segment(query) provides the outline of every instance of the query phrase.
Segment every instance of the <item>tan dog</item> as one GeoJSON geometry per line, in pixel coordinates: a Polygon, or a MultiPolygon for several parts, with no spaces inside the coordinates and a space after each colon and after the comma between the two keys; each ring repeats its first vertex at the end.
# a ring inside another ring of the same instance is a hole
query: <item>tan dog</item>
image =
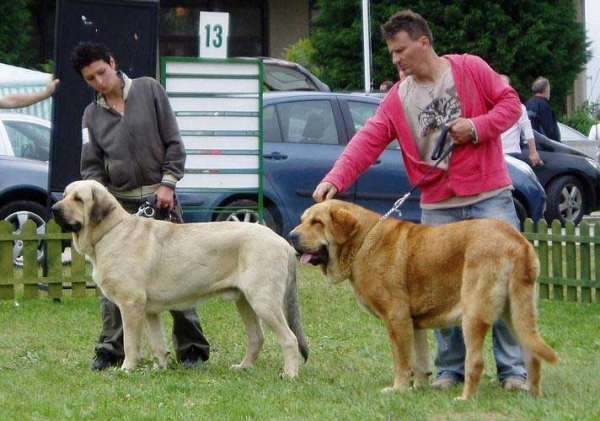
{"type": "Polygon", "coordinates": [[[291,232],[289,238],[295,249],[302,254],[301,262],[319,265],[331,284],[349,279],[360,303],[385,323],[391,343],[395,370],[394,386],[386,390],[408,391],[411,369],[415,375],[415,386],[428,385],[427,371],[428,355],[412,358],[413,336],[417,332],[415,351],[423,353],[427,352],[426,336],[421,329],[441,328],[457,325],[462,326],[467,353],[465,364],[465,383],[460,400],[468,399],[476,393],[483,368],[483,345],[487,330],[501,317],[512,330],[522,347],[527,367],[530,390],[533,395],[541,395],[541,359],[554,363],[558,361],[556,353],[543,340],[538,332],[536,309],[536,290],[539,262],[533,246],[515,229],[503,221],[488,219],[472,220],[437,226],[431,226],[390,219],[379,221],[380,215],[353,204],[335,200],[328,200],[308,208],[302,216],[300,225],[291,232]]]}
{"type": "Polygon", "coordinates": [[[301,325],[296,282],[296,254],[287,242],[268,228],[257,224],[234,222],[223,222],[188,224],[177,224],[129,215],[103,185],[94,181],[78,181],[68,185],[61,200],[52,207],[54,218],[62,227],[73,232],[73,245],[77,251],[88,256],[93,265],[93,278],[104,294],[119,306],[123,319],[125,357],[122,370],[129,371],[139,363],[142,345],[142,332],[145,321],[150,347],[158,362],[154,368],[166,369],[168,350],[160,313],[165,310],[177,310],[191,307],[206,299],[217,296],[234,301],[248,334],[246,354],[241,363],[231,368],[249,368],[259,355],[264,341],[261,319],[273,331],[285,354],[284,375],[297,377],[300,354],[306,361],[308,350],[301,325]]]}

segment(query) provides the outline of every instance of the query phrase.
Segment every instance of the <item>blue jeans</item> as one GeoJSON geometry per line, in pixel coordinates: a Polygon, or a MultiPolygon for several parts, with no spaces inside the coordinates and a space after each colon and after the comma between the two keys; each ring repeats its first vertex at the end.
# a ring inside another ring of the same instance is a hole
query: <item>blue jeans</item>
{"type": "MultiPolygon", "coordinates": [[[[432,225],[436,225],[470,219],[490,218],[504,220],[519,229],[519,223],[510,191],[506,191],[499,195],[469,206],[448,209],[422,210],[421,222],[432,225]]],[[[435,362],[437,370],[436,378],[449,378],[456,382],[464,382],[464,362],[466,353],[462,331],[460,327],[442,329],[434,331],[437,347],[435,362]]],[[[498,379],[502,382],[509,376],[526,377],[526,371],[520,347],[504,323],[500,319],[493,327],[493,351],[496,362],[498,379]]]]}

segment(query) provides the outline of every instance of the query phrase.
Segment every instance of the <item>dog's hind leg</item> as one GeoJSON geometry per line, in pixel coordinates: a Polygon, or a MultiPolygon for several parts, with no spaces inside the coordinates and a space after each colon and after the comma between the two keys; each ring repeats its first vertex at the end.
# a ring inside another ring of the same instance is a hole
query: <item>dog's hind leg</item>
{"type": "Polygon", "coordinates": [[[152,368],[156,370],[165,370],[167,367],[167,362],[168,350],[161,314],[159,313],[146,313],[146,331],[150,348],[157,361],[152,368]]]}
{"type": "Polygon", "coordinates": [[[250,367],[258,357],[262,349],[264,342],[264,333],[258,316],[248,302],[245,296],[242,293],[236,301],[236,306],[239,314],[244,324],[247,334],[246,355],[240,364],[234,365],[230,368],[235,369],[245,369],[250,367]]]}
{"type": "Polygon", "coordinates": [[[289,327],[282,308],[273,304],[280,303],[282,300],[272,299],[270,300],[252,300],[250,304],[258,316],[274,333],[278,342],[282,348],[284,353],[284,370],[283,375],[293,378],[298,377],[298,368],[300,356],[298,341],[295,335],[289,327]]]}
{"type": "MultiPolygon", "coordinates": [[[[534,355],[530,349],[520,344],[523,358],[527,371],[527,383],[528,389],[533,396],[541,396],[541,360],[534,355]]],[[[510,331],[514,338],[518,338],[515,331],[510,314],[508,310],[503,314],[502,319],[506,326],[510,331]]]]}
{"type": "Polygon", "coordinates": [[[527,381],[530,393],[534,396],[541,396],[542,392],[541,387],[541,360],[533,355],[533,354],[530,350],[526,348],[522,348],[522,352],[524,360],[526,365],[527,371],[527,381]]]}
{"type": "Polygon", "coordinates": [[[413,383],[415,388],[425,387],[429,385],[429,375],[431,374],[429,346],[427,336],[427,330],[414,330],[414,340],[413,347],[414,351],[413,358],[413,366],[412,370],[414,379],[413,383]]]}
{"type": "Polygon", "coordinates": [[[477,391],[484,366],[483,352],[483,348],[486,335],[492,325],[476,315],[463,314],[463,319],[462,328],[466,351],[465,364],[465,380],[462,395],[456,398],[456,400],[469,400],[477,391]]]}

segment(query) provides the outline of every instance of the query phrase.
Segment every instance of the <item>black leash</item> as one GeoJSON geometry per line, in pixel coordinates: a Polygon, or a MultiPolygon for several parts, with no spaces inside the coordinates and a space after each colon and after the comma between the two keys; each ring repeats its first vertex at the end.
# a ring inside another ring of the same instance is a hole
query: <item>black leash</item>
{"type": "Polygon", "coordinates": [[[380,218],[380,222],[386,219],[394,212],[397,211],[401,217],[400,207],[413,192],[416,189],[420,186],[423,182],[432,172],[451,152],[454,148],[454,143],[451,143],[449,147],[444,152],[444,148],[447,135],[450,129],[448,126],[444,125],[441,132],[436,145],[430,159],[437,161],[434,164],[415,186],[412,187],[406,194],[396,201],[390,210],[380,218]]]}

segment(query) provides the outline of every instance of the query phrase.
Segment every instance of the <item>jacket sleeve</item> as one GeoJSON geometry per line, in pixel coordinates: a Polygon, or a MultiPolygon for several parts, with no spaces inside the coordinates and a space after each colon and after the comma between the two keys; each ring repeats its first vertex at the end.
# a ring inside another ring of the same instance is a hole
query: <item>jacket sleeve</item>
{"type": "Polygon", "coordinates": [[[106,186],[108,183],[108,177],[105,170],[104,161],[104,153],[94,138],[93,131],[88,128],[87,121],[87,109],[84,113],[82,124],[82,146],[80,166],[80,171],[82,179],[87,180],[95,180],[106,186]]]}
{"type": "Polygon", "coordinates": [[[394,138],[392,134],[391,125],[381,106],[379,106],[374,116],[370,118],[362,129],[358,131],[348,144],[334,165],[331,171],[324,177],[323,181],[327,181],[332,183],[337,188],[338,192],[343,192],[365,171],[374,163],[381,154],[385,148],[394,138]]]}
{"type": "Polygon", "coordinates": [[[531,122],[529,119],[525,106],[522,106],[522,113],[518,121],[519,128],[520,128],[524,135],[525,140],[534,139],[534,135],[532,127],[531,122]]]}
{"type": "Polygon", "coordinates": [[[184,144],[182,139],[176,117],[173,111],[166,93],[160,84],[157,81],[153,86],[155,106],[160,134],[165,150],[165,156],[163,164],[163,174],[161,184],[174,188],[178,180],[182,178],[184,174],[186,156],[184,144]]]}
{"type": "Polygon", "coordinates": [[[543,130],[545,135],[553,140],[560,141],[560,135],[558,130],[558,126],[555,119],[554,114],[550,105],[545,101],[541,107],[539,107],[539,111],[540,125],[543,130]]]}
{"type": "Polygon", "coordinates": [[[479,140],[483,142],[497,139],[500,135],[518,121],[521,114],[521,103],[518,95],[515,90],[504,82],[500,76],[482,58],[475,56],[467,56],[465,70],[470,77],[463,84],[462,90],[464,95],[459,94],[464,116],[471,119],[476,128],[479,140]],[[475,107],[471,105],[471,101],[478,101],[472,96],[478,96],[484,101],[483,107],[488,111],[478,115],[475,107]],[[470,82],[474,85],[469,86],[470,82]]]}

